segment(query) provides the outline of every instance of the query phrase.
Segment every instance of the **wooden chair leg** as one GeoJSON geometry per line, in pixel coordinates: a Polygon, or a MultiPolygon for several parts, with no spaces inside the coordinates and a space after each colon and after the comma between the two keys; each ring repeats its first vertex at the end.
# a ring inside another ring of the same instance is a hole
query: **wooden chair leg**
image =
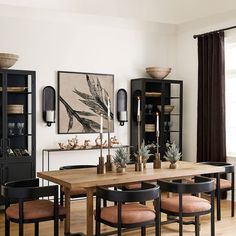
{"type": "Polygon", "coordinates": [[[61,189],[61,186],[60,189],[60,205],[63,206],[63,203],[64,195],[61,189]]]}
{"type": "Polygon", "coordinates": [[[200,234],[200,228],[199,225],[200,227],[199,222],[199,216],[195,216],[195,236],[199,236],[200,234]]]}

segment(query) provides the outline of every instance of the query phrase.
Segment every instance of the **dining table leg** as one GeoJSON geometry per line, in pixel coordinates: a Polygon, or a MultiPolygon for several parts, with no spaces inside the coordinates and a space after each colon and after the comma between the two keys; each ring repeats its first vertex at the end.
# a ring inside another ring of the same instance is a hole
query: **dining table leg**
{"type": "Polygon", "coordinates": [[[92,236],[93,234],[93,200],[94,188],[87,188],[87,193],[86,191],[87,195],[87,236],[92,236]]]}
{"type": "Polygon", "coordinates": [[[66,187],[64,191],[65,195],[65,203],[66,215],[64,227],[64,234],[65,236],[70,235],[70,207],[71,209],[70,200],[70,190],[67,188],[66,187]]]}

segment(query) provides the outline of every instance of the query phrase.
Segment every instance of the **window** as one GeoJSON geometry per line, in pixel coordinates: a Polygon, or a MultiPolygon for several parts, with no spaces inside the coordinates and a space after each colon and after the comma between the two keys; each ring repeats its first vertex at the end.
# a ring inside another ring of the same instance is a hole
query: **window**
{"type": "Polygon", "coordinates": [[[231,31],[233,32],[226,34],[225,41],[225,66],[226,78],[225,83],[226,115],[226,144],[227,156],[230,157],[235,156],[236,158],[236,32],[231,31]]]}

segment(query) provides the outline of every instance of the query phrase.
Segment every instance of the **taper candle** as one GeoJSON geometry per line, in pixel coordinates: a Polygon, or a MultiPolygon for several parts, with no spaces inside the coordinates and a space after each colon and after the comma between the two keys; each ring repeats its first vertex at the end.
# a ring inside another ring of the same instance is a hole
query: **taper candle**
{"type": "Polygon", "coordinates": [[[108,96],[108,106],[107,104],[108,110],[108,121],[110,118],[110,100],[108,96]]]}
{"type": "Polygon", "coordinates": [[[156,116],[156,135],[159,136],[159,115],[157,111],[156,116]]]}
{"type": "Polygon", "coordinates": [[[110,157],[110,100],[108,96],[108,102],[107,106],[108,110],[108,154],[110,157]]]}
{"type": "Polygon", "coordinates": [[[137,112],[137,120],[140,121],[140,97],[139,96],[137,97],[138,101],[137,112]]]}
{"type": "Polygon", "coordinates": [[[100,124],[100,133],[103,133],[103,115],[101,113],[100,124]]]}

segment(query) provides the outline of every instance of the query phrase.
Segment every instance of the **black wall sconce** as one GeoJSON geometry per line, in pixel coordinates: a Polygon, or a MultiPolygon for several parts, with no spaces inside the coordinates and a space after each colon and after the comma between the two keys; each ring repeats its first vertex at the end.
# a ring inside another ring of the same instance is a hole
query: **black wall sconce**
{"type": "Polygon", "coordinates": [[[55,123],[55,89],[51,86],[45,86],[43,90],[42,106],[43,114],[43,120],[48,124],[46,125],[50,127],[52,123],[55,123]]]}
{"type": "Polygon", "coordinates": [[[121,127],[122,126],[125,124],[123,123],[128,121],[127,102],[127,91],[124,89],[119,89],[117,93],[117,118],[120,123],[121,127]]]}

